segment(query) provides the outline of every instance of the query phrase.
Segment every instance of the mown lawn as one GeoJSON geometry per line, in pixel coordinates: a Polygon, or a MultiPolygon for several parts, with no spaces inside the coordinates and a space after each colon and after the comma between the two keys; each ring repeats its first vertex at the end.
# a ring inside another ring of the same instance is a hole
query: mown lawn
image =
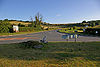
{"type": "Polygon", "coordinates": [[[19,44],[4,44],[0,45],[0,67],[100,67],[100,42],[86,42],[88,43],[82,42],[75,42],[77,43],[73,42],[49,42],[44,48],[40,49],[23,49],[19,48],[19,44]]]}

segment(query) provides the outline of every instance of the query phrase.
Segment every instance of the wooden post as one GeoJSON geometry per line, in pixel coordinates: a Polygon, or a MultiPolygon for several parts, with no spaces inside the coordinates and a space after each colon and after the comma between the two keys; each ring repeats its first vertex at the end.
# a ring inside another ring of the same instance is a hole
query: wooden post
{"type": "Polygon", "coordinates": [[[77,40],[77,38],[75,38],[75,43],[77,40]]]}
{"type": "Polygon", "coordinates": [[[75,43],[77,40],[77,34],[75,34],[75,43]]]}
{"type": "Polygon", "coordinates": [[[66,39],[68,43],[69,36],[69,34],[66,38],[66,39]]]}
{"type": "Polygon", "coordinates": [[[68,39],[65,40],[68,42],[68,39]]]}

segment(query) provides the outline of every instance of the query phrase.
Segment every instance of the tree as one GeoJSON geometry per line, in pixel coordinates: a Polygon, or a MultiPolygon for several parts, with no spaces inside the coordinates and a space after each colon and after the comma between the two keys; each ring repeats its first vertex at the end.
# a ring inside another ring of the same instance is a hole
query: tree
{"type": "Polygon", "coordinates": [[[81,23],[87,23],[85,20],[81,23]]]}
{"type": "Polygon", "coordinates": [[[42,23],[43,19],[43,16],[38,12],[35,16],[35,20],[34,22],[32,16],[31,19],[32,24],[30,25],[29,26],[37,28],[41,29],[41,25],[43,22],[42,23]],[[32,25],[33,26],[31,26],[31,25],[32,25]]]}
{"type": "Polygon", "coordinates": [[[96,26],[95,25],[95,23],[92,23],[92,27],[96,26]]]}
{"type": "Polygon", "coordinates": [[[4,19],[4,21],[8,21],[8,19],[4,19]]]}
{"type": "Polygon", "coordinates": [[[3,20],[0,20],[0,24],[2,21],[3,20]]]}
{"type": "Polygon", "coordinates": [[[11,31],[12,27],[12,26],[9,22],[4,20],[4,22],[3,20],[0,24],[0,33],[7,33],[11,31]]]}
{"type": "Polygon", "coordinates": [[[37,13],[35,17],[35,26],[41,26],[42,21],[43,17],[40,13],[37,13]]]}
{"type": "Polygon", "coordinates": [[[25,27],[25,25],[20,23],[17,25],[20,27],[25,27]]]}
{"type": "Polygon", "coordinates": [[[98,25],[100,25],[100,22],[98,22],[98,25]]]}

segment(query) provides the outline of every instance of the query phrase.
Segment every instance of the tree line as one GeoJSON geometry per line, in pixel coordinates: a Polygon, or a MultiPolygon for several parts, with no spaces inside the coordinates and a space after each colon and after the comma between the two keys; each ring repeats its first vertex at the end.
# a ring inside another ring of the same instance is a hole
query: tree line
{"type": "MultiPolygon", "coordinates": [[[[24,30],[24,32],[28,31],[26,32],[30,31],[33,31],[33,29],[36,30],[42,30],[41,24],[43,23],[42,18],[43,20],[43,16],[39,13],[38,12],[35,16],[35,20],[32,18],[31,17],[31,21],[26,21],[32,24],[29,24],[26,28],[26,26],[20,23],[17,25],[21,28],[19,29],[22,33],[24,30]]],[[[0,20],[0,33],[12,33],[13,31],[13,24],[9,23],[11,21],[17,21],[15,20],[10,20],[6,19],[4,20],[0,20]]],[[[22,22],[24,21],[19,21],[22,22]]]]}

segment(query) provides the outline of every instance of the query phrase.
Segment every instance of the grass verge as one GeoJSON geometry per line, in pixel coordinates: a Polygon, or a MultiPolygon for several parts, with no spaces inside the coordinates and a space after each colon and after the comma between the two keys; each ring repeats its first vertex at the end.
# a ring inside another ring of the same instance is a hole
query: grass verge
{"type": "Polygon", "coordinates": [[[40,31],[27,32],[22,32],[10,33],[0,33],[0,36],[4,36],[15,35],[28,34],[40,32],[47,31],[52,31],[50,30],[42,30],[40,31]]]}
{"type": "Polygon", "coordinates": [[[4,44],[0,45],[0,67],[41,67],[39,66],[44,67],[100,67],[100,42],[75,42],[77,43],[73,42],[49,42],[48,45],[44,45],[46,46],[42,49],[23,49],[19,48],[18,44],[4,44]]]}

